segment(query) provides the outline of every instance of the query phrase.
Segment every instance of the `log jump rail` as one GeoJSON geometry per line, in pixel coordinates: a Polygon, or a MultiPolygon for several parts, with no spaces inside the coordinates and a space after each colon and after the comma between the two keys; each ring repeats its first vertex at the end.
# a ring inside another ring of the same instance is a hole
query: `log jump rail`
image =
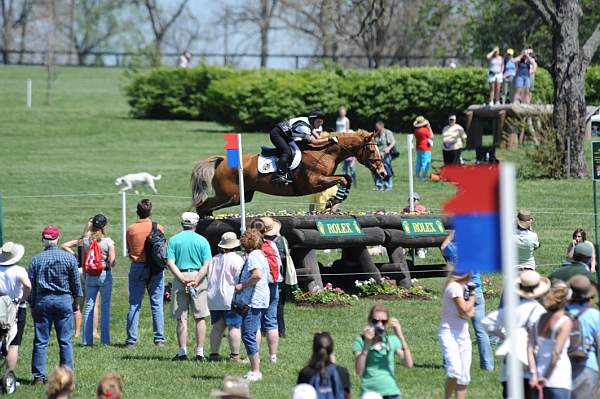
{"type": "MultiPolygon", "coordinates": [[[[368,214],[364,215],[331,214],[323,215],[270,216],[281,223],[281,234],[289,241],[291,257],[294,261],[300,284],[305,290],[323,286],[323,279],[320,273],[336,275],[327,277],[327,281],[340,286],[347,286],[353,284],[359,272],[361,280],[373,278],[379,281],[384,276],[394,279],[403,287],[411,287],[411,272],[418,271],[418,278],[446,276],[447,272],[447,264],[414,265],[412,261],[406,258],[404,250],[408,248],[428,248],[439,247],[447,235],[446,229],[451,227],[447,218],[433,215],[368,214]],[[319,266],[316,250],[341,248],[341,258],[333,262],[331,267],[324,268],[319,266]],[[388,256],[388,262],[375,263],[368,253],[367,246],[385,246],[388,256]]],[[[240,217],[232,217],[221,219],[200,219],[196,231],[201,234],[209,241],[214,254],[217,250],[217,245],[222,234],[226,232],[240,233],[240,217]]],[[[246,218],[248,223],[254,218],[246,218]]]]}

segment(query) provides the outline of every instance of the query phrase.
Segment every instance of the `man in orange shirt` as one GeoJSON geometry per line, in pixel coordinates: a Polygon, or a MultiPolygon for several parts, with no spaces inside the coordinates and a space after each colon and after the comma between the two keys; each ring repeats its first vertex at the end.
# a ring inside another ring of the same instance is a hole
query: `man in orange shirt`
{"type": "MultiPolygon", "coordinates": [[[[150,275],[150,269],[145,267],[145,256],[144,247],[146,239],[152,228],[152,202],[148,199],[142,199],[137,205],[137,212],[138,218],[137,222],[128,226],[126,235],[126,239],[129,257],[132,263],[128,277],[129,283],[129,310],[127,316],[127,338],[125,344],[127,348],[132,348],[136,345],[138,337],[138,325],[140,312],[145,288],[149,296],[153,322],[154,342],[156,346],[164,346],[165,339],[164,332],[163,298],[164,294],[164,273],[150,275]]],[[[159,223],[158,229],[164,232],[164,228],[159,223]]]]}

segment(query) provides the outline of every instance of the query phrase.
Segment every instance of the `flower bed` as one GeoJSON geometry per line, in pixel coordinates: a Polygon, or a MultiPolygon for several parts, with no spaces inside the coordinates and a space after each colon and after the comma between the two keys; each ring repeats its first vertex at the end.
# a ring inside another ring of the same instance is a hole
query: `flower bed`
{"type": "Polygon", "coordinates": [[[330,307],[349,306],[359,298],[354,295],[352,296],[346,293],[340,288],[335,288],[329,283],[323,288],[307,292],[303,292],[299,289],[296,289],[293,293],[295,301],[298,306],[321,307],[330,307]]]}
{"type": "Polygon", "coordinates": [[[364,281],[355,280],[355,285],[359,291],[359,296],[384,300],[407,299],[429,300],[433,298],[433,294],[420,285],[414,283],[408,290],[398,286],[394,280],[384,277],[379,284],[374,278],[364,281]]]}

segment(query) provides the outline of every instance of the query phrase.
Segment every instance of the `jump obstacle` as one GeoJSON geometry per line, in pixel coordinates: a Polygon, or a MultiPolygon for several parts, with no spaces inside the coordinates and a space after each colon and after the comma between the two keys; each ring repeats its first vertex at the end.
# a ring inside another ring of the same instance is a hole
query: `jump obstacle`
{"type": "MultiPolygon", "coordinates": [[[[432,215],[369,214],[364,215],[330,214],[317,214],[319,215],[269,216],[281,222],[281,233],[289,242],[291,256],[294,262],[301,288],[311,290],[316,287],[323,287],[323,280],[344,287],[351,286],[356,279],[363,280],[373,278],[378,282],[385,276],[396,280],[399,285],[408,288],[411,284],[411,273],[418,272],[418,278],[441,277],[447,275],[447,267],[445,263],[439,264],[415,265],[413,261],[405,255],[405,249],[428,248],[439,247],[447,235],[446,230],[451,227],[448,218],[432,215]],[[318,263],[316,250],[341,248],[341,258],[333,262],[332,266],[325,268],[318,263]],[[385,246],[389,262],[375,263],[368,253],[367,246],[385,246]]],[[[210,242],[212,252],[217,253],[217,245],[222,234],[226,232],[240,233],[240,217],[230,217],[221,219],[200,219],[196,230],[210,242]]],[[[245,218],[248,225],[252,219],[258,216],[245,218]]]]}

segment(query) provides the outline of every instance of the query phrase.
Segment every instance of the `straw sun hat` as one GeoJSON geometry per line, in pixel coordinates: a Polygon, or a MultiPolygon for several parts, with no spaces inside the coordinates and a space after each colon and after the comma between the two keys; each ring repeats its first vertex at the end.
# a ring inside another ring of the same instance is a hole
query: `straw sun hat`
{"type": "Polygon", "coordinates": [[[265,229],[267,233],[266,235],[271,236],[275,236],[279,235],[281,228],[281,223],[277,220],[270,217],[262,217],[261,219],[265,225],[265,229]]]}
{"type": "Polygon", "coordinates": [[[225,232],[221,237],[221,239],[219,243],[218,242],[218,247],[226,249],[231,249],[236,248],[240,246],[240,242],[237,237],[237,235],[233,232],[225,232]]]}
{"type": "Polygon", "coordinates": [[[0,248],[0,265],[4,266],[5,265],[12,265],[17,263],[23,258],[25,250],[23,245],[11,242],[7,242],[0,248]]]}
{"type": "Polygon", "coordinates": [[[545,294],[550,289],[551,283],[547,277],[543,277],[538,273],[534,271],[524,271],[520,276],[515,279],[515,290],[520,297],[527,299],[532,299],[537,298],[545,294]]]}
{"type": "Polygon", "coordinates": [[[425,126],[429,124],[428,120],[426,119],[422,116],[418,116],[414,122],[413,125],[415,127],[420,127],[425,126]]]}
{"type": "Polygon", "coordinates": [[[517,221],[518,226],[522,229],[528,229],[532,226],[533,219],[532,215],[530,211],[525,209],[518,210],[517,221]]]}

